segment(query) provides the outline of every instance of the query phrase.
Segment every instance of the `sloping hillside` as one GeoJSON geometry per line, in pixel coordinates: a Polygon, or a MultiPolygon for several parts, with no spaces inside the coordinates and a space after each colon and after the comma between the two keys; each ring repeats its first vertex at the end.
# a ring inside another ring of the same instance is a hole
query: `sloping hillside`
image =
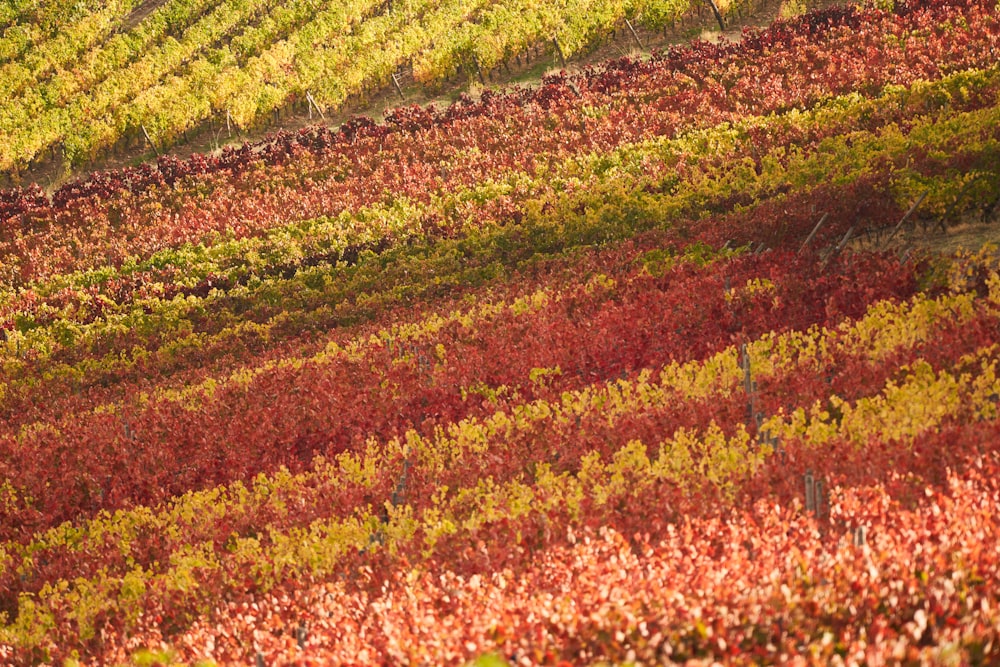
{"type": "MultiPolygon", "coordinates": [[[[989,664],[1000,659],[998,610],[1000,269],[993,248],[949,256],[920,249],[929,238],[996,222],[1000,184],[1000,22],[993,0],[913,0],[890,7],[835,6],[745,33],[739,43],[693,42],[647,59],[624,58],[439,108],[401,107],[379,124],[367,119],[273,135],[240,148],[94,174],[48,194],[37,186],[0,192],[0,660],[6,663],[218,664],[578,664],[882,662],[989,664]]],[[[107,6],[120,17],[143,8],[107,6]]]]}

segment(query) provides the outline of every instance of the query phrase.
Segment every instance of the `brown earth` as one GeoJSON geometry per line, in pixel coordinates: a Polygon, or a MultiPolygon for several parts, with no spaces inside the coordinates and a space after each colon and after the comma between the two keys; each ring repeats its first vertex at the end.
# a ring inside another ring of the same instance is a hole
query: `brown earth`
{"type": "Polygon", "coordinates": [[[123,22],[119,30],[121,32],[125,32],[131,30],[150,14],[158,8],[167,2],[167,0],[145,0],[128,15],[123,22]]]}

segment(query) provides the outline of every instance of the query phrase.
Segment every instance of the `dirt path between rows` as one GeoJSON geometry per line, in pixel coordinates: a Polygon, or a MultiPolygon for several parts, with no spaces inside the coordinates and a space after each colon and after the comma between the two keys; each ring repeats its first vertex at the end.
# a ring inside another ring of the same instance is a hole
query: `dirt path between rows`
{"type": "Polygon", "coordinates": [[[167,0],[146,0],[133,10],[124,20],[120,29],[122,32],[131,30],[144,20],[148,15],[167,2],[167,0]]]}

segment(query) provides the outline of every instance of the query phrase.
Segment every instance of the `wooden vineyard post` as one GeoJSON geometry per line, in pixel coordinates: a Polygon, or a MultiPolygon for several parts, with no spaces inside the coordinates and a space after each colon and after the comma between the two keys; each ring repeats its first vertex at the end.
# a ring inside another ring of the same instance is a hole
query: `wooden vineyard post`
{"type": "Polygon", "coordinates": [[[141,128],[146,140],[150,146],[153,150],[156,157],[160,156],[158,151],[147,130],[144,125],[140,125],[141,128]]]}
{"type": "Polygon", "coordinates": [[[851,226],[847,231],[841,240],[829,253],[824,260],[821,267],[821,271],[825,269],[829,262],[833,259],[844,249],[851,238],[855,229],[855,226],[851,226]]]}
{"type": "Polygon", "coordinates": [[[309,91],[306,91],[306,97],[308,102],[310,106],[309,109],[309,119],[312,120],[312,109],[314,108],[319,114],[321,118],[325,121],[325,115],[309,91]]]}
{"type": "MultiPolygon", "coordinates": [[[[403,469],[400,478],[387,505],[395,507],[405,501],[408,472],[410,468],[411,464],[409,459],[405,459],[403,463],[403,469]]],[[[376,544],[384,544],[385,538],[383,527],[389,523],[390,519],[388,506],[383,506],[380,516],[380,527],[370,536],[368,545],[360,549],[360,553],[365,553],[376,544]]]]}
{"type": "Polygon", "coordinates": [[[818,518],[825,516],[827,507],[826,496],[826,489],[824,481],[815,477],[811,470],[807,470],[804,476],[805,492],[805,508],[807,512],[812,512],[818,518]]]}
{"type": "Polygon", "coordinates": [[[724,20],[716,3],[715,0],[707,0],[716,18],[720,28],[720,31],[725,31],[725,25],[724,20]]]}
{"type": "Polygon", "coordinates": [[[307,633],[307,629],[305,623],[301,620],[296,629],[296,637],[298,648],[303,651],[306,647],[307,633]]]}
{"type": "Polygon", "coordinates": [[[903,225],[924,199],[927,195],[929,191],[925,190],[919,195],[917,199],[906,212],[894,228],[892,232],[887,239],[885,243],[887,244],[891,242],[899,232],[903,225]]]}
{"type": "Polygon", "coordinates": [[[805,240],[799,250],[800,254],[808,247],[822,226],[828,218],[828,213],[824,213],[820,219],[811,232],[805,240]]]}
{"type": "Polygon", "coordinates": [[[815,500],[815,481],[811,470],[807,470],[804,476],[805,492],[805,509],[809,512],[815,512],[816,503],[815,500]]]}
{"type": "Polygon", "coordinates": [[[742,344],[740,349],[741,351],[741,366],[743,373],[744,390],[747,395],[747,424],[755,423],[759,425],[756,407],[756,396],[757,384],[752,380],[751,363],[746,344],[742,344]]]}
{"type": "Polygon", "coordinates": [[[405,96],[401,87],[396,73],[394,71],[391,75],[391,79],[394,86],[401,99],[405,101],[405,96]]]}
{"type": "Polygon", "coordinates": [[[559,42],[557,38],[553,37],[552,41],[559,57],[563,67],[567,66],[566,65],[566,59],[563,51],[559,42]]]}
{"type": "MultiPolygon", "coordinates": [[[[785,456],[778,436],[763,428],[764,414],[757,410],[757,384],[752,377],[751,362],[746,344],[742,344],[740,349],[741,355],[740,365],[743,372],[743,382],[744,390],[747,395],[747,425],[753,424],[757,429],[757,446],[768,445],[772,447],[772,454],[780,454],[783,463],[785,456]]],[[[730,285],[727,277],[725,287],[726,293],[729,293],[730,285]]]]}
{"type": "Polygon", "coordinates": [[[402,473],[396,488],[393,493],[391,502],[394,507],[405,500],[407,480],[408,473],[411,465],[409,459],[404,460],[402,473]]]}
{"type": "Polygon", "coordinates": [[[846,246],[846,245],[851,238],[855,230],[855,226],[851,226],[848,230],[840,242],[834,249],[834,254],[840,253],[846,246]]]}
{"type": "Polygon", "coordinates": [[[820,479],[814,480],[814,492],[816,507],[816,515],[821,518],[827,515],[826,488],[825,480],[820,479]]]}
{"type": "Polygon", "coordinates": [[[645,49],[638,35],[633,26],[626,16],[625,22],[635,41],[640,49],[645,49]]]}
{"type": "Polygon", "coordinates": [[[754,388],[754,384],[751,375],[751,364],[747,350],[746,343],[741,346],[741,365],[744,375],[744,390],[748,397],[748,422],[753,420],[753,408],[752,399],[754,388]]]}

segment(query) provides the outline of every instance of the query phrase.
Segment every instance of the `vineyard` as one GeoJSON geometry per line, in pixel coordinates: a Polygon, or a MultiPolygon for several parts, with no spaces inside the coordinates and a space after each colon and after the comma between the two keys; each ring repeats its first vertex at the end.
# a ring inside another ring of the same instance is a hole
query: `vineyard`
{"type": "MultiPolygon", "coordinates": [[[[400,77],[431,88],[456,78],[477,77],[483,84],[493,71],[549,56],[563,61],[628,28],[639,42],[637,30],[664,31],[692,14],[687,0],[565,0],[556,4],[518,0],[288,0],[120,0],[105,3],[33,0],[0,9],[0,172],[16,182],[21,172],[46,162],[72,169],[111,153],[141,146],[156,153],[188,138],[189,132],[252,129],[301,107],[320,114],[364,98],[393,83],[398,89],[400,77]]],[[[745,0],[724,4],[727,14],[743,13],[745,0]]]]}
{"type": "MultiPolygon", "coordinates": [[[[739,41],[700,41],[545,76],[538,86],[489,89],[445,107],[399,106],[379,124],[366,117],[271,134],[234,148],[97,172],[48,192],[35,185],[0,189],[0,664],[520,664],[997,664],[1000,653],[1000,262],[995,246],[944,255],[920,239],[1000,223],[1000,9],[995,0],[897,0],[894,4],[836,5],[744,31],[739,41]]],[[[564,59],[623,27],[659,30],[695,10],[683,0],[568,0],[558,3],[408,0],[168,0],[162,3],[17,0],[0,7],[0,171],[15,173],[48,151],[74,164],[125,141],[169,142],[205,121],[250,127],[288,103],[328,110],[389,81],[402,65],[428,85],[556,48],[564,59]]]]}

